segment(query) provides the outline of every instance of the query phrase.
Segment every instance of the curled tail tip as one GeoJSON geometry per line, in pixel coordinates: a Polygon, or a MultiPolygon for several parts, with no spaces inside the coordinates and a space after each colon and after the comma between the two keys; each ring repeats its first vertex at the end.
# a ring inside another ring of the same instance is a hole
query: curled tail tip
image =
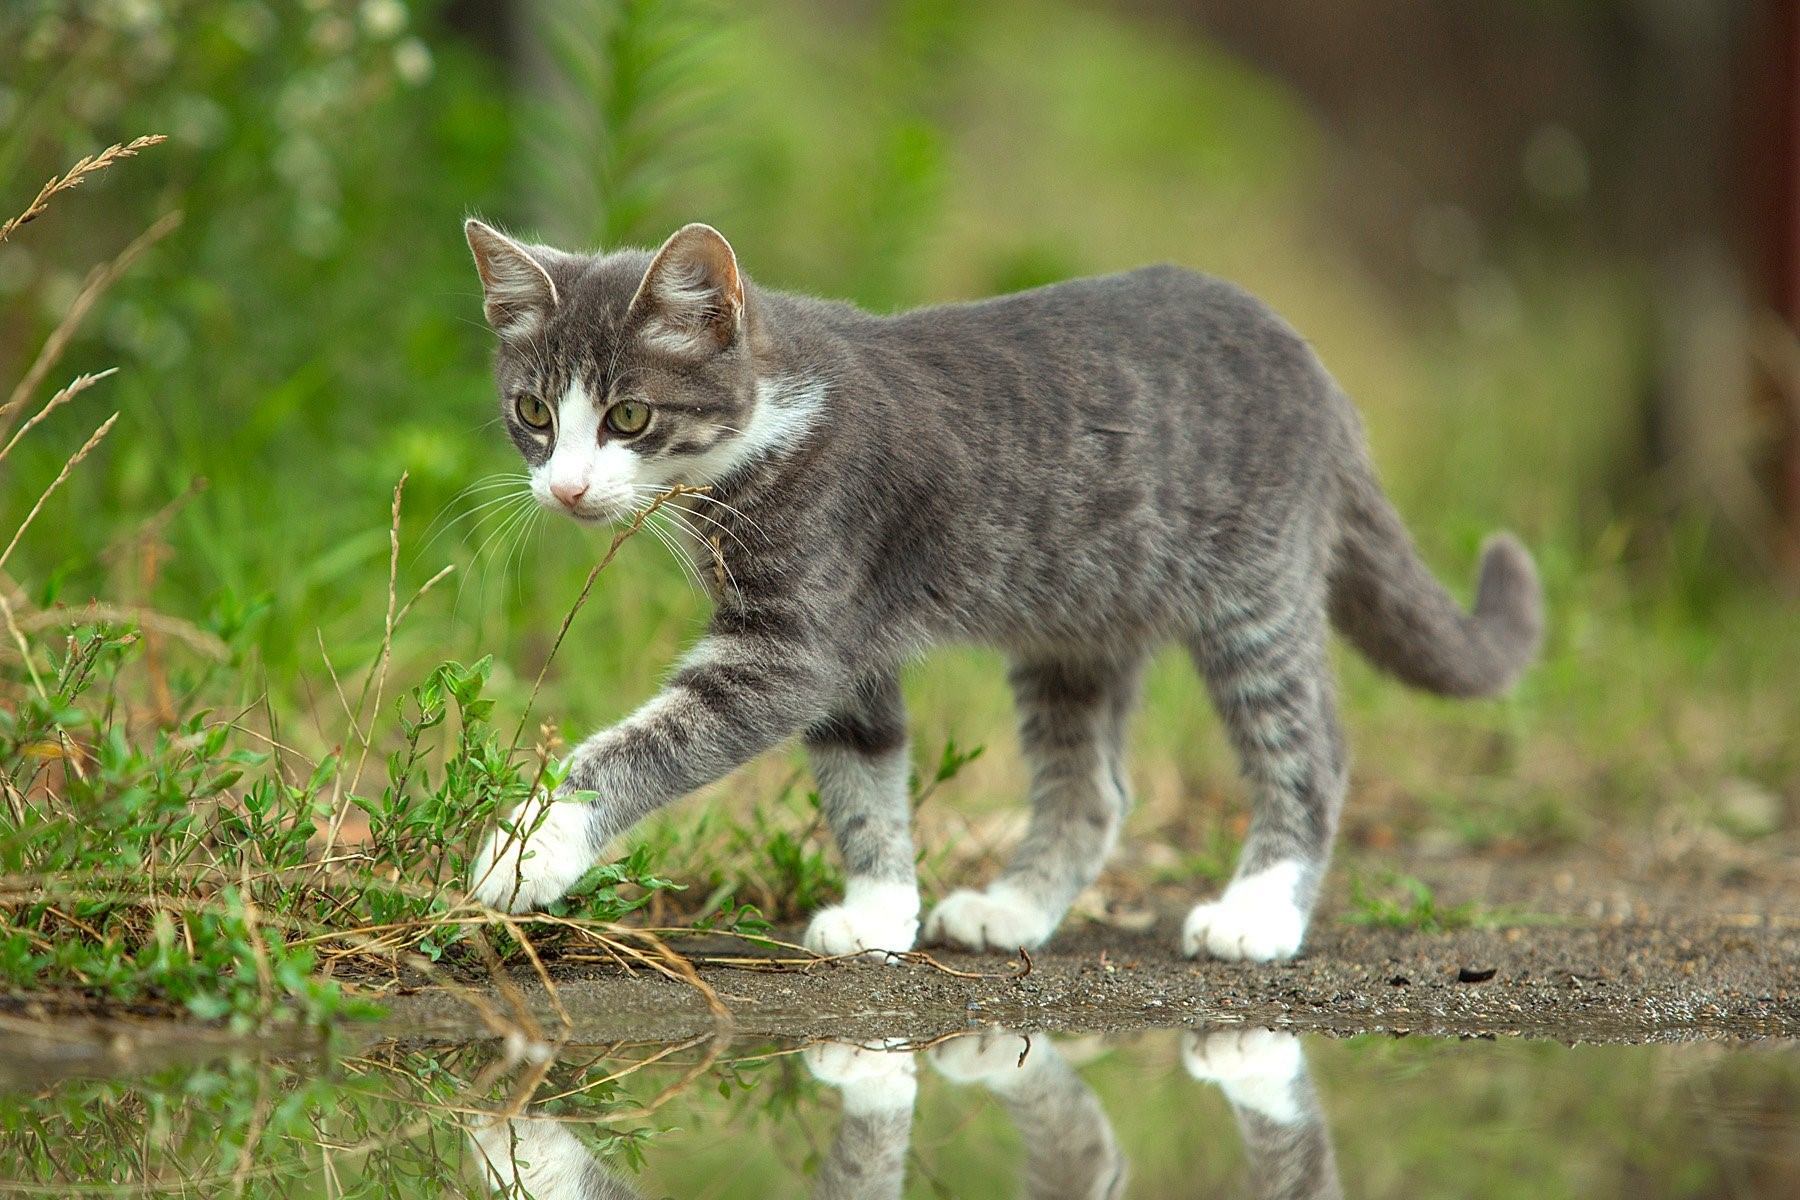
{"type": "Polygon", "coordinates": [[[1543,639],[1545,618],[1542,586],[1533,557],[1522,541],[1508,531],[1492,534],[1483,544],[1474,614],[1475,620],[1495,652],[1501,670],[1485,691],[1495,695],[1508,690],[1537,658],[1543,639]]]}

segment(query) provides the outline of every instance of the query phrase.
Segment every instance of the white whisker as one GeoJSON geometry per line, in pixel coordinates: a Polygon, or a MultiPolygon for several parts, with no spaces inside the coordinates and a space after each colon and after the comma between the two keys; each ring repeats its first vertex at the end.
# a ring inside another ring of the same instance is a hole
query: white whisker
{"type": "MultiPolygon", "coordinates": [[[[700,545],[707,549],[715,565],[724,574],[734,593],[738,592],[735,578],[721,550],[713,545],[692,526],[682,519],[684,512],[670,505],[659,512],[678,525],[700,545]]],[[[697,515],[690,512],[684,515],[697,515]]]]}
{"type": "Polygon", "coordinates": [[[503,523],[516,512],[515,506],[523,506],[531,498],[525,495],[502,497],[494,503],[482,506],[487,510],[471,523],[460,541],[465,547],[485,530],[490,531],[495,527],[490,522],[499,521],[503,523]]]}
{"type": "Polygon", "coordinates": [[[662,514],[660,512],[650,516],[644,523],[642,527],[646,529],[664,545],[675,559],[682,571],[684,581],[697,590],[704,592],[704,587],[697,570],[688,555],[683,552],[667,530],[656,523],[662,514]]]}
{"type": "Polygon", "coordinates": [[[691,498],[711,503],[742,521],[757,533],[766,541],[771,540],[760,524],[739,509],[727,502],[705,493],[695,493],[691,498]]]}
{"type": "Polygon", "coordinates": [[[529,496],[528,492],[515,491],[487,498],[455,514],[444,522],[441,517],[433,522],[434,532],[428,528],[424,542],[415,553],[415,558],[429,551],[435,543],[462,522],[472,522],[465,533],[464,541],[485,523],[496,507],[504,506],[508,502],[529,496]]]}
{"type": "Polygon", "coordinates": [[[422,535],[424,543],[414,554],[415,559],[424,553],[449,527],[481,510],[487,502],[456,512],[460,503],[471,496],[501,488],[514,489],[529,482],[529,476],[515,473],[500,473],[484,477],[464,487],[442,507],[422,535]],[[440,524],[446,522],[447,517],[449,522],[440,530],[440,524]]]}
{"type": "Polygon", "coordinates": [[[476,551],[472,559],[472,564],[479,564],[489,547],[506,534],[508,530],[530,513],[531,506],[522,502],[513,508],[505,510],[505,514],[476,551]]]}
{"type": "MultiPolygon", "coordinates": [[[[734,531],[718,520],[704,513],[689,509],[679,509],[680,513],[685,517],[699,519],[718,529],[723,536],[728,538],[747,555],[751,553],[750,549],[734,531]]],[[[683,523],[698,540],[712,548],[712,539],[701,536],[700,531],[692,529],[684,519],[683,523]]],[[[723,559],[722,549],[713,548],[714,557],[723,559]]]]}
{"type": "Polygon", "coordinates": [[[535,530],[544,510],[538,506],[515,529],[503,565],[501,574],[503,587],[509,574],[513,574],[515,598],[522,596],[522,575],[514,573],[515,563],[522,569],[524,557],[523,550],[535,530]]]}

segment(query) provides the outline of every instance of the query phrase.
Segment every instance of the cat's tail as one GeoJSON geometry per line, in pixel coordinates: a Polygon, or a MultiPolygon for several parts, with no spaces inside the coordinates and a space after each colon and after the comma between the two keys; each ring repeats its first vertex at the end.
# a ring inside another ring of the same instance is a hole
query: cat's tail
{"type": "Polygon", "coordinates": [[[1494,696],[1510,688],[1535,658],[1542,640],[1544,618],[1542,588],[1530,552],[1510,533],[1493,534],[1483,545],[1474,608],[1466,613],[1429,571],[1366,460],[1360,458],[1345,478],[1338,547],[1329,582],[1332,623],[1374,664],[1407,684],[1441,695],[1460,697],[1494,696]]]}

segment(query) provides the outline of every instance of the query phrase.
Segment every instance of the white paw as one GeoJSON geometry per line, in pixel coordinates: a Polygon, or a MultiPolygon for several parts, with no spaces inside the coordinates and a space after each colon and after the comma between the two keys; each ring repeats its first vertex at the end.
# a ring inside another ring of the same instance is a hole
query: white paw
{"type": "Polygon", "coordinates": [[[506,822],[514,831],[498,827],[490,833],[471,863],[471,896],[490,907],[516,913],[535,910],[562,896],[593,866],[595,849],[590,843],[591,813],[587,804],[571,801],[546,802],[536,796],[520,806],[506,822]]]}
{"type": "Polygon", "coordinates": [[[816,912],[804,935],[804,945],[814,952],[829,956],[864,953],[870,958],[890,962],[900,961],[892,956],[913,949],[918,935],[919,896],[913,884],[851,879],[847,887],[845,902],[816,912]]]}
{"type": "Polygon", "coordinates": [[[951,944],[978,951],[990,949],[1009,952],[1041,946],[1054,931],[1056,919],[1027,896],[1001,882],[984,891],[960,890],[943,899],[927,920],[926,937],[929,942],[951,944]]]}
{"type": "Polygon", "coordinates": [[[1047,1045],[1033,1046],[1024,1034],[999,1030],[992,1030],[955,1037],[933,1048],[930,1053],[933,1067],[944,1077],[958,1084],[979,1083],[1002,1090],[1021,1081],[1031,1069],[1049,1053],[1047,1045]]]}
{"type": "Polygon", "coordinates": [[[1293,957],[1300,948],[1307,922],[1295,899],[1300,872],[1299,863],[1283,862],[1233,882],[1218,901],[1198,905],[1190,912],[1184,924],[1183,949],[1190,958],[1205,954],[1224,960],[1265,962],[1293,957]]]}
{"type": "Polygon", "coordinates": [[[1183,1037],[1182,1061],[1191,1078],[1218,1084],[1232,1105],[1252,1110],[1277,1123],[1292,1124],[1301,1114],[1293,1086],[1305,1066],[1299,1039],[1290,1033],[1257,1029],[1248,1029],[1209,1033],[1188,1033],[1183,1037]]]}
{"type": "Polygon", "coordinates": [[[889,1048],[886,1043],[859,1044],[828,1042],[807,1046],[803,1052],[803,1059],[810,1073],[817,1079],[841,1092],[846,1110],[862,1112],[911,1108],[916,1097],[916,1056],[910,1051],[889,1048]]]}

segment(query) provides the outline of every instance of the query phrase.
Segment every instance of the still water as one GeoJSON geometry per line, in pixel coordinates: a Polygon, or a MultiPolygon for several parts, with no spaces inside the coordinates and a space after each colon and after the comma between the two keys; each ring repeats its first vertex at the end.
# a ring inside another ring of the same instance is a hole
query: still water
{"type": "Polygon", "coordinates": [[[0,1195],[300,1197],[534,1196],[550,1200],[644,1197],[1800,1197],[1800,1047],[1787,1043],[1568,1047],[1548,1042],[1315,1037],[1233,1028],[1106,1037],[1057,1037],[991,1030],[919,1044],[565,1044],[547,1059],[490,1041],[456,1045],[385,1041],[322,1058],[228,1057],[121,1078],[52,1078],[21,1053],[0,1064],[0,1195]]]}

